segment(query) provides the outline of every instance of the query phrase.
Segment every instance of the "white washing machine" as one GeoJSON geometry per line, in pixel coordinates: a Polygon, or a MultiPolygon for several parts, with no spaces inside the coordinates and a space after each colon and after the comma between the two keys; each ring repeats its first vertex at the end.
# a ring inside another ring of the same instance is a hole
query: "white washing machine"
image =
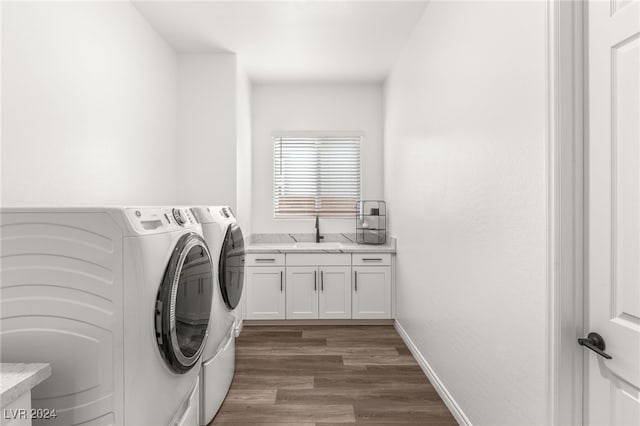
{"type": "Polygon", "coordinates": [[[222,404],[233,379],[235,364],[235,337],[239,334],[242,317],[238,310],[240,303],[244,281],[244,241],[242,233],[230,208],[225,206],[216,206],[212,207],[195,207],[191,209],[202,226],[204,238],[211,250],[218,285],[215,286],[212,308],[213,321],[210,330],[210,337],[207,343],[202,357],[200,417],[200,425],[206,425],[212,420],[222,404]]]}
{"type": "Polygon", "coordinates": [[[52,367],[52,376],[32,391],[33,408],[55,409],[58,417],[33,424],[60,425],[167,425],[196,426],[199,420],[199,379],[201,355],[207,340],[214,280],[210,253],[201,233],[201,228],[189,210],[165,208],[4,208],[0,214],[2,236],[1,303],[2,362],[50,362],[52,367]]]}

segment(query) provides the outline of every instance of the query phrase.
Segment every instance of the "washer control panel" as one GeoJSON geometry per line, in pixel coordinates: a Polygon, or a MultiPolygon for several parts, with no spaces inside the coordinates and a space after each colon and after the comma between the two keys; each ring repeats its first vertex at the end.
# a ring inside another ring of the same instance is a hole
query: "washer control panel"
{"type": "Polygon", "coordinates": [[[178,225],[183,226],[187,223],[188,219],[187,219],[183,210],[179,208],[175,208],[172,210],[172,214],[175,220],[178,225]]]}
{"type": "Polygon", "coordinates": [[[198,224],[198,222],[192,212],[190,208],[173,208],[170,213],[167,213],[166,216],[169,223],[174,223],[182,227],[198,224]]]}
{"type": "Polygon", "coordinates": [[[220,213],[224,218],[231,219],[235,218],[233,212],[230,207],[222,207],[220,211],[220,213]]]}
{"type": "Polygon", "coordinates": [[[127,209],[127,215],[134,228],[138,233],[145,234],[161,232],[172,231],[179,229],[194,227],[199,225],[192,212],[191,209],[182,207],[172,208],[133,208],[127,209]]]}

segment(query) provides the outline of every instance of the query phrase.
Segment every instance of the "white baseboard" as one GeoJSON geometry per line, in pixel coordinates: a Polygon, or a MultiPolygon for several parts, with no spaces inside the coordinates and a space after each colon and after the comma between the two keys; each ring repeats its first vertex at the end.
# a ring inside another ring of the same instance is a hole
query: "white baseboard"
{"type": "Polygon", "coordinates": [[[457,422],[461,425],[466,426],[471,426],[472,424],[468,418],[441,381],[424,357],[420,352],[407,333],[398,320],[396,318],[394,326],[407,346],[415,358],[421,368],[457,422]]]}
{"type": "Polygon", "coordinates": [[[306,319],[308,320],[301,319],[297,320],[293,319],[289,320],[255,320],[247,319],[242,322],[248,326],[284,326],[315,325],[319,326],[334,325],[343,325],[347,326],[358,325],[393,325],[395,320],[391,319],[323,319],[306,319]]]}

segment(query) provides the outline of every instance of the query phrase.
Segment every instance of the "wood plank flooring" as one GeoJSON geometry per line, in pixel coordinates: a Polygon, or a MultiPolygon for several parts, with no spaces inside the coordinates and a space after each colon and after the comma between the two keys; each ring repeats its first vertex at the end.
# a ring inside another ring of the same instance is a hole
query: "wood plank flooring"
{"type": "Polygon", "coordinates": [[[345,425],[453,425],[457,424],[393,327],[384,326],[246,326],[236,342],[236,373],[225,402],[209,426],[237,425],[241,424],[270,426],[283,425],[314,426],[345,425]]]}

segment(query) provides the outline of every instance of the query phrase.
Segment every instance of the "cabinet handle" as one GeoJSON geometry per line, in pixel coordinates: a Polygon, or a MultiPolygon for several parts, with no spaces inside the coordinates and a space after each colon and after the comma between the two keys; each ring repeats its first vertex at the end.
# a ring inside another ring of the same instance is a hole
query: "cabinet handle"
{"type": "Polygon", "coordinates": [[[275,258],[256,258],[255,261],[258,262],[275,262],[275,258]]]}
{"type": "Polygon", "coordinates": [[[382,261],[382,258],[362,258],[362,261],[382,261]]]}
{"type": "Polygon", "coordinates": [[[318,291],[317,290],[317,271],[314,271],[314,292],[318,291]]]}
{"type": "Polygon", "coordinates": [[[283,271],[280,271],[280,290],[282,293],[283,289],[283,271]]]}
{"type": "Polygon", "coordinates": [[[321,291],[324,291],[324,284],[323,275],[323,271],[320,272],[321,276],[321,291]]]}
{"type": "Polygon", "coordinates": [[[357,280],[357,271],[354,271],[354,277],[355,283],[354,281],[355,286],[355,290],[356,292],[358,291],[357,280]]]}

